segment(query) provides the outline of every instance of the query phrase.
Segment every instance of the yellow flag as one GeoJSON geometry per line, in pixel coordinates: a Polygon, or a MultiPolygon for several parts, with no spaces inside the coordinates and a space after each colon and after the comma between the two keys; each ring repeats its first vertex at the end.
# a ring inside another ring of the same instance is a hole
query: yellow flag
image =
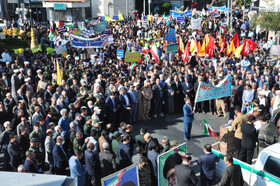
{"type": "Polygon", "coordinates": [[[192,54],[194,50],[195,51],[196,44],[194,40],[195,39],[192,39],[190,45],[190,51],[192,54]]]}
{"type": "Polygon", "coordinates": [[[234,42],[231,42],[230,47],[230,52],[233,53],[234,53],[236,49],[233,43],[234,42]]]}
{"type": "Polygon", "coordinates": [[[124,21],[123,14],[122,16],[121,12],[118,13],[119,20],[117,21],[124,21]]]}
{"type": "Polygon", "coordinates": [[[57,83],[60,87],[61,83],[62,79],[63,79],[63,75],[59,65],[58,60],[56,61],[57,67],[57,83]]]}
{"type": "Polygon", "coordinates": [[[111,18],[110,17],[105,15],[105,20],[108,21],[113,22],[118,20],[115,20],[111,18]]]}
{"type": "Polygon", "coordinates": [[[184,44],[181,37],[180,36],[179,42],[180,46],[179,44],[180,48],[180,51],[183,52],[184,50],[184,44]]]}
{"type": "Polygon", "coordinates": [[[243,48],[244,43],[243,45],[242,43],[242,45],[236,48],[233,54],[235,54],[236,57],[239,57],[241,52],[243,48]]]}
{"type": "Polygon", "coordinates": [[[205,47],[208,47],[209,40],[209,36],[208,33],[205,37],[206,39],[206,43],[205,47]]]}

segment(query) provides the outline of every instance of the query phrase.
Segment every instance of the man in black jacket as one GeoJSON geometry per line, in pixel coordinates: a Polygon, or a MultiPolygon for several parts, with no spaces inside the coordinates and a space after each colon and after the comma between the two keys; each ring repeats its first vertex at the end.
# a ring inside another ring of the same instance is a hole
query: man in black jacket
{"type": "Polygon", "coordinates": [[[175,173],[177,180],[177,186],[195,186],[197,184],[198,180],[196,176],[195,175],[194,171],[190,168],[191,162],[192,157],[190,155],[186,155],[183,159],[183,160],[182,164],[176,165],[175,168],[175,173]]]}
{"type": "Polygon", "coordinates": [[[249,164],[253,163],[252,162],[252,159],[254,154],[254,150],[256,146],[257,138],[258,138],[256,130],[253,124],[256,119],[254,115],[250,115],[249,117],[248,115],[248,122],[246,123],[241,124],[242,139],[241,142],[240,161],[241,160],[249,164]]]}
{"type": "Polygon", "coordinates": [[[35,154],[32,150],[28,150],[26,153],[26,159],[24,163],[24,168],[25,172],[32,173],[39,173],[39,168],[37,164],[36,163],[35,158],[35,154]]]}
{"type": "Polygon", "coordinates": [[[222,176],[221,181],[215,186],[243,186],[243,178],[240,166],[238,165],[234,165],[233,162],[233,158],[231,155],[227,155],[224,157],[224,161],[227,167],[222,176]]]}
{"type": "Polygon", "coordinates": [[[88,173],[89,182],[93,185],[99,185],[99,172],[100,168],[99,157],[97,150],[94,150],[95,146],[92,142],[89,142],[87,145],[87,150],[85,152],[85,163],[88,173]]]}

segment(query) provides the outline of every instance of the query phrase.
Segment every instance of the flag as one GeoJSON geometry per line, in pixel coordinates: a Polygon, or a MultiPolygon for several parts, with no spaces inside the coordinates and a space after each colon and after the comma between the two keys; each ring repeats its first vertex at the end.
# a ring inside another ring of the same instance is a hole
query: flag
{"type": "Polygon", "coordinates": [[[210,135],[208,136],[215,137],[217,140],[218,138],[218,137],[216,133],[214,131],[210,124],[204,119],[203,118],[204,122],[204,128],[203,133],[206,135],[210,135]]]}
{"type": "Polygon", "coordinates": [[[254,42],[248,39],[245,39],[244,44],[244,46],[241,52],[242,54],[247,56],[250,52],[255,50],[257,46],[257,43],[254,42]]]}
{"type": "Polygon", "coordinates": [[[188,42],[185,47],[185,49],[182,57],[184,62],[188,62],[189,60],[189,42],[188,42]]]}
{"type": "Polygon", "coordinates": [[[121,173],[112,180],[108,185],[113,186],[120,186],[121,184],[121,177],[125,174],[126,170],[125,168],[121,173]]]}
{"type": "Polygon", "coordinates": [[[62,79],[63,79],[63,75],[60,67],[58,61],[56,61],[57,69],[57,83],[60,87],[61,83],[62,79]]]}
{"type": "Polygon", "coordinates": [[[234,55],[238,58],[240,55],[243,48],[244,44],[241,45],[235,49],[234,53],[232,54],[236,54],[234,55]]]}
{"type": "Polygon", "coordinates": [[[220,51],[221,53],[224,52],[225,46],[225,39],[224,41],[221,35],[219,41],[220,51]]]}
{"type": "Polygon", "coordinates": [[[134,14],[138,13],[138,10],[131,10],[132,14],[134,14]]]}
{"type": "Polygon", "coordinates": [[[157,46],[154,44],[150,50],[151,53],[157,63],[159,64],[160,60],[159,61],[159,56],[157,46]]]}
{"type": "Polygon", "coordinates": [[[166,52],[167,48],[167,42],[164,38],[164,49],[166,52]]]}
{"type": "Polygon", "coordinates": [[[201,57],[205,56],[206,54],[205,47],[206,43],[205,45],[206,41],[206,38],[203,39],[203,44],[202,45],[199,49],[198,56],[201,57]]]}
{"type": "Polygon", "coordinates": [[[54,28],[50,27],[49,38],[51,41],[53,38],[53,29],[54,28]]]}
{"type": "Polygon", "coordinates": [[[214,44],[214,39],[210,34],[209,38],[209,42],[207,48],[206,46],[206,51],[209,55],[210,59],[212,58],[214,54],[214,50],[216,47],[215,42],[214,44]]]}
{"type": "Polygon", "coordinates": [[[190,48],[191,49],[189,49],[191,53],[194,53],[196,46],[196,44],[194,40],[195,39],[191,39],[190,48]]]}
{"type": "Polygon", "coordinates": [[[184,49],[184,44],[182,40],[182,37],[180,37],[179,40],[179,45],[180,51],[179,55],[181,55],[183,53],[184,49]]]}
{"type": "Polygon", "coordinates": [[[231,54],[230,53],[230,45],[228,41],[227,42],[227,50],[226,48],[227,52],[227,55],[231,54]]]}
{"type": "Polygon", "coordinates": [[[226,29],[222,24],[220,27],[220,34],[226,34],[226,29]]]}
{"type": "Polygon", "coordinates": [[[233,42],[231,42],[230,47],[229,53],[234,53],[236,49],[233,42]]]}
{"type": "Polygon", "coordinates": [[[113,19],[108,16],[105,15],[105,20],[109,22],[109,21],[111,22],[118,21],[114,19],[113,19]]]}
{"type": "Polygon", "coordinates": [[[235,33],[230,40],[231,41],[234,43],[235,47],[239,47],[240,45],[240,41],[237,33],[235,33]]]}
{"type": "Polygon", "coordinates": [[[118,17],[119,17],[118,21],[124,21],[123,15],[122,15],[120,11],[118,13],[118,17]]]}
{"type": "Polygon", "coordinates": [[[127,69],[132,70],[136,68],[136,62],[135,62],[127,69]]]}
{"type": "Polygon", "coordinates": [[[253,115],[254,101],[251,108],[246,114],[248,116],[253,115]]]}

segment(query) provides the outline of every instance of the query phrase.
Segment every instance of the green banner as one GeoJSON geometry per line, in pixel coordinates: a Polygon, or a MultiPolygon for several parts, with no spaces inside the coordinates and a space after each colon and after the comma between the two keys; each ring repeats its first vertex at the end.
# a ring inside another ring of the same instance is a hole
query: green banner
{"type": "Polygon", "coordinates": [[[128,62],[126,63],[131,62],[138,62],[139,61],[141,56],[141,52],[127,52],[125,55],[125,62],[128,62]]]}
{"type": "MultiPolygon", "coordinates": [[[[182,163],[182,160],[178,159],[181,156],[181,158],[185,156],[186,154],[186,143],[184,143],[180,145],[179,146],[172,149],[163,154],[159,155],[157,160],[158,166],[158,185],[161,186],[169,186],[174,184],[168,184],[168,180],[167,179],[171,173],[169,172],[173,171],[170,169],[174,168],[177,163],[176,162],[181,161],[182,163]],[[172,154],[176,154],[177,152],[180,156],[176,156],[172,154]],[[169,160],[166,162],[167,158],[169,160]]],[[[172,182],[172,178],[170,178],[170,182],[172,182]]],[[[176,186],[176,181],[175,184],[176,186]]]]}

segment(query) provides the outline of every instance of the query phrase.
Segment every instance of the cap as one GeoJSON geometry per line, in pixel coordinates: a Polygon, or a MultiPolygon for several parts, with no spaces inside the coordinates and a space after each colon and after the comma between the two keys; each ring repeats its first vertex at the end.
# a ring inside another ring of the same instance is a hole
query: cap
{"type": "Polygon", "coordinates": [[[66,58],[71,57],[70,55],[67,55],[66,58]]]}
{"type": "Polygon", "coordinates": [[[36,138],[31,138],[30,143],[34,143],[38,141],[37,140],[36,138]]]}
{"type": "Polygon", "coordinates": [[[92,118],[89,116],[87,116],[86,119],[86,121],[92,121],[92,118]]]}
{"type": "Polygon", "coordinates": [[[95,97],[99,99],[102,98],[100,94],[96,94],[96,96],[95,97]]]}
{"type": "Polygon", "coordinates": [[[139,82],[136,82],[132,85],[134,86],[138,86],[139,84],[139,82]]]}
{"type": "Polygon", "coordinates": [[[96,106],[95,108],[94,106],[94,111],[101,111],[101,109],[100,108],[96,106]]]}
{"type": "Polygon", "coordinates": [[[79,113],[77,113],[76,112],[75,117],[80,116],[82,115],[79,113]]]}
{"type": "Polygon", "coordinates": [[[35,71],[38,73],[43,71],[39,69],[40,70],[35,71]]]}
{"type": "Polygon", "coordinates": [[[23,63],[28,65],[29,63],[29,61],[26,61],[23,63]]]}
{"type": "Polygon", "coordinates": [[[96,119],[95,118],[94,123],[104,123],[98,119],[96,119]]]}
{"type": "Polygon", "coordinates": [[[174,140],[170,142],[170,146],[175,146],[179,145],[177,141],[175,140],[174,140]]]}
{"type": "Polygon", "coordinates": [[[262,111],[259,107],[255,107],[254,106],[253,111],[257,111],[261,112],[262,111]]]}
{"type": "Polygon", "coordinates": [[[115,131],[113,134],[114,137],[118,137],[122,135],[118,132],[120,131],[115,131]]]}

